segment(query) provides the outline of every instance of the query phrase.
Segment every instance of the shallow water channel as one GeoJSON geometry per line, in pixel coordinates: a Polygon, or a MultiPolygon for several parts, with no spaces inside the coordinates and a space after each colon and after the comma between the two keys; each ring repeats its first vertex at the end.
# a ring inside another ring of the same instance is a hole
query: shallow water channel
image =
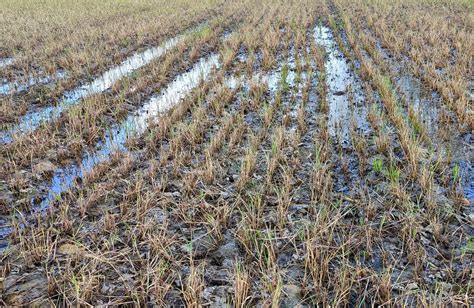
{"type": "Polygon", "coordinates": [[[210,75],[213,69],[219,66],[218,56],[214,54],[206,58],[202,58],[191,70],[179,76],[172,82],[158,95],[151,98],[144,106],[134,113],[129,116],[125,121],[118,125],[111,127],[104,140],[98,143],[93,151],[87,151],[83,156],[80,164],[74,164],[64,168],[57,169],[54,174],[48,196],[41,202],[40,207],[43,209],[48,207],[50,202],[54,200],[58,195],[70,188],[73,183],[75,178],[81,177],[99,163],[106,161],[114,151],[118,150],[123,152],[127,151],[125,144],[128,137],[142,134],[152,120],[175,105],[194,89],[202,81],[207,79],[210,75]]]}
{"type": "Polygon", "coordinates": [[[369,127],[366,119],[367,109],[364,103],[364,95],[361,86],[360,80],[353,71],[349,61],[339,49],[332,33],[331,29],[325,26],[316,26],[314,30],[314,38],[318,44],[325,48],[327,54],[325,66],[328,89],[329,119],[328,118],[329,131],[332,136],[342,136],[344,140],[348,140],[350,130],[352,117],[355,117],[357,123],[359,128],[365,130],[369,127]],[[355,106],[351,106],[349,97],[351,90],[355,106]]]}
{"type": "MultiPolygon", "coordinates": [[[[44,123],[53,121],[59,117],[67,108],[78,103],[82,98],[103,92],[108,89],[116,82],[125,76],[129,75],[134,71],[146,65],[155,59],[160,57],[186,38],[190,34],[198,31],[204,27],[204,24],[194,29],[165,41],[162,45],[150,48],[142,52],[137,53],[125,60],[119,65],[107,71],[100,76],[89,83],[84,84],[69,92],[65,93],[56,106],[49,106],[36,111],[29,112],[22,117],[18,124],[0,133],[0,140],[6,144],[12,142],[12,138],[14,134],[30,132],[36,129],[44,123]]],[[[2,92],[1,88],[7,85],[0,86],[0,93],[2,92]]]]}
{"type": "MultiPolygon", "coordinates": [[[[219,59],[218,55],[214,54],[202,59],[194,65],[191,70],[180,75],[156,96],[154,96],[138,110],[127,117],[125,121],[110,128],[103,141],[97,143],[94,149],[86,152],[83,156],[80,164],[72,164],[66,167],[57,169],[54,173],[47,195],[39,204],[34,204],[34,210],[38,212],[42,211],[48,208],[50,204],[64,192],[71,188],[76,178],[82,178],[86,173],[90,171],[97,165],[108,160],[114,151],[128,152],[125,144],[128,137],[140,135],[145,131],[149,123],[178,103],[196,87],[203,81],[209,78],[214,68],[219,68],[219,59]]],[[[0,218],[0,248],[5,247],[6,243],[2,244],[2,240],[11,232],[12,228],[8,226],[0,218]]]]}
{"type": "Polygon", "coordinates": [[[36,85],[42,85],[51,83],[51,82],[60,80],[66,78],[66,73],[61,70],[55,74],[51,76],[37,76],[29,75],[26,82],[22,81],[16,81],[10,82],[4,81],[4,83],[0,84],[0,95],[9,95],[16,92],[23,92],[36,85]]]}

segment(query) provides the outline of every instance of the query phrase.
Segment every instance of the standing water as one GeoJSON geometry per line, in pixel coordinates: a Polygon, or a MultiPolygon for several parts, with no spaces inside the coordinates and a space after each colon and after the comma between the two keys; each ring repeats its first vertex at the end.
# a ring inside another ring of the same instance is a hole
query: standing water
{"type": "Polygon", "coordinates": [[[10,65],[14,62],[13,58],[9,57],[5,57],[7,58],[0,58],[0,68],[2,68],[6,67],[10,65]]]}
{"type": "MultiPolygon", "coordinates": [[[[115,151],[127,152],[128,151],[125,145],[126,141],[129,136],[138,136],[144,133],[150,122],[157,118],[159,115],[169,110],[183,99],[204,80],[208,79],[213,69],[220,68],[219,56],[215,54],[206,58],[202,58],[191,70],[179,76],[171,83],[157,96],[152,97],[142,108],[128,117],[125,121],[118,125],[111,128],[103,141],[97,144],[94,151],[87,152],[84,154],[80,165],[74,164],[64,168],[56,170],[52,180],[48,195],[40,204],[40,210],[46,209],[55,198],[70,188],[77,177],[83,177],[85,173],[91,171],[96,165],[109,159],[111,154],[115,151]]],[[[271,93],[275,92],[278,86],[280,78],[280,73],[274,72],[270,74],[258,75],[253,76],[252,80],[263,82],[267,84],[271,93]]],[[[241,81],[232,76],[225,79],[225,85],[230,88],[235,88],[241,81]]]]}
{"type": "Polygon", "coordinates": [[[127,151],[125,144],[128,137],[134,135],[139,135],[143,133],[148,125],[148,122],[152,120],[175,105],[188,94],[204,80],[208,78],[213,68],[217,68],[219,65],[218,55],[212,55],[208,57],[201,59],[190,71],[183,74],[178,77],[163,90],[160,95],[152,97],[144,106],[135,113],[129,116],[124,122],[117,126],[111,127],[109,134],[106,135],[105,140],[97,144],[94,151],[86,152],[83,156],[82,161],[80,165],[73,164],[65,168],[56,170],[53,177],[51,187],[47,196],[40,204],[40,209],[45,209],[57,196],[71,187],[75,178],[81,177],[99,163],[107,161],[114,150],[118,150],[123,152],[127,151]]]}
{"type": "MultiPolygon", "coordinates": [[[[108,160],[113,152],[117,150],[121,152],[129,152],[125,145],[128,137],[143,134],[149,123],[178,103],[204,80],[208,79],[213,69],[220,66],[217,55],[212,55],[206,58],[202,58],[190,71],[183,74],[178,77],[171,83],[157,96],[152,97],[143,107],[133,114],[128,117],[122,124],[112,127],[109,134],[105,138],[103,142],[99,142],[93,151],[86,152],[83,156],[80,164],[73,164],[55,171],[49,190],[48,194],[38,205],[35,210],[40,212],[48,208],[53,201],[63,192],[67,191],[73,185],[76,178],[82,178],[86,173],[90,171],[97,165],[108,160]]],[[[269,74],[257,74],[253,76],[252,80],[267,83],[270,93],[274,94],[277,89],[280,82],[281,72],[275,71],[269,74]]],[[[7,220],[0,219],[0,238],[0,251],[8,245],[7,237],[12,231],[12,227],[8,227],[7,220]]],[[[236,88],[243,80],[234,76],[226,77],[225,83],[228,88],[236,88]]]]}
{"type": "Polygon", "coordinates": [[[51,106],[43,108],[39,111],[33,112],[29,112],[20,119],[20,123],[7,130],[0,133],[0,140],[4,143],[11,143],[13,134],[20,133],[31,132],[37,128],[43,123],[54,121],[69,107],[78,103],[83,98],[92,95],[100,93],[108,89],[116,82],[123,77],[144,66],[153,60],[161,56],[167,51],[175,47],[177,44],[185,39],[189,33],[195,32],[202,28],[202,26],[187,33],[179,35],[166,41],[160,46],[151,48],[136,54],[125,60],[118,66],[111,69],[96,79],[89,83],[81,86],[72,91],[65,93],[57,106],[51,106]]]}
{"type": "Polygon", "coordinates": [[[15,92],[20,92],[25,91],[29,88],[36,85],[42,85],[50,83],[56,80],[64,79],[66,75],[64,71],[60,70],[52,76],[36,76],[36,77],[31,74],[27,77],[28,81],[24,82],[18,81],[9,82],[5,82],[0,85],[0,95],[7,95],[11,94],[15,92]]]}
{"type": "MultiPolygon", "coordinates": [[[[128,117],[122,124],[111,127],[108,134],[105,137],[104,141],[97,143],[94,150],[86,152],[83,156],[80,164],[72,164],[64,168],[60,168],[55,171],[52,180],[47,196],[35,207],[35,211],[40,212],[48,208],[51,202],[53,202],[61,193],[66,191],[73,185],[76,178],[81,178],[97,165],[108,160],[113,152],[116,150],[123,152],[128,151],[125,145],[128,136],[139,135],[144,132],[149,122],[156,118],[159,114],[168,110],[180,101],[204,80],[208,79],[213,69],[219,67],[218,55],[212,55],[206,58],[203,58],[189,71],[179,76],[171,83],[157,96],[152,97],[142,108],[128,117]]],[[[12,232],[13,228],[9,222],[9,218],[0,216],[0,253],[8,245],[7,236],[12,232]]]]}
{"type": "MultiPolygon", "coordinates": [[[[338,49],[334,38],[330,29],[322,25],[316,27],[314,31],[314,37],[317,43],[326,49],[327,57],[325,66],[326,72],[326,81],[328,85],[329,121],[328,120],[329,131],[332,136],[341,135],[347,140],[349,133],[350,125],[353,113],[349,104],[349,86],[352,87],[352,92],[354,97],[354,101],[358,104],[362,101],[363,97],[360,80],[354,74],[348,60],[338,49]]],[[[367,109],[364,107],[358,110],[354,114],[359,127],[367,127],[366,117],[367,109]]]]}

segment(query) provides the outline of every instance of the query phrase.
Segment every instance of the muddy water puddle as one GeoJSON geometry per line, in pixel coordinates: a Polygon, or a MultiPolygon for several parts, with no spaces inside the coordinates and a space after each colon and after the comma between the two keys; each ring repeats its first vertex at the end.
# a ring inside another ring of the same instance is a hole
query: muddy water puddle
{"type": "Polygon", "coordinates": [[[10,233],[13,232],[13,228],[11,225],[9,217],[0,216],[0,255],[1,255],[4,249],[8,246],[8,242],[7,238],[10,233]]]}
{"type": "Polygon", "coordinates": [[[399,91],[411,105],[418,117],[419,116],[429,135],[434,137],[437,133],[437,125],[439,109],[434,106],[434,101],[440,102],[440,97],[434,92],[427,91],[417,79],[407,72],[405,72],[398,78],[397,87],[399,91]]]}
{"type": "Polygon", "coordinates": [[[364,103],[364,96],[360,79],[354,73],[349,61],[338,48],[334,37],[330,28],[323,26],[317,26],[314,30],[314,38],[318,44],[325,48],[327,53],[325,66],[326,72],[326,80],[328,87],[329,118],[328,121],[329,131],[332,136],[341,136],[344,140],[348,140],[353,116],[359,128],[364,131],[368,131],[369,124],[367,123],[366,116],[368,111],[364,103]],[[356,106],[351,105],[349,95],[352,95],[353,102],[356,106]]]}
{"type": "MultiPolygon", "coordinates": [[[[279,69],[267,74],[264,73],[260,74],[261,73],[255,74],[251,79],[255,82],[265,83],[268,87],[269,91],[272,95],[276,93],[280,86],[282,82],[282,77],[281,66],[279,69]]],[[[291,79],[293,79],[294,74],[295,73],[290,71],[286,79],[286,82],[292,84],[291,79]]]]}
{"type": "MultiPolygon", "coordinates": [[[[296,53],[295,49],[292,47],[289,52],[288,69],[289,67],[288,75],[284,82],[289,85],[289,87],[293,89],[290,100],[288,103],[290,106],[290,115],[293,120],[293,122],[289,130],[291,132],[295,132],[297,128],[297,123],[296,125],[299,110],[303,95],[303,89],[308,79],[315,79],[314,76],[309,76],[303,68],[300,73],[297,72],[296,53]]],[[[298,55],[300,59],[303,59],[303,54],[299,51],[298,55]]]]}
{"type": "MultiPolygon", "coordinates": [[[[465,197],[470,201],[471,213],[474,214],[474,167],[472,161],[463,160],[458,163],[461,169],[462,184],[465,197]]],[[[474,159],[474,157],[471,157],[471,159],[474,159]]]]}
{"type": "MultiPolygon", "coordinates": [[[[108,89],[116,82],[122,78],[129,75],[138,69],[148,64],[152,61],[160,57],[185,39],[189,35],[198,31],[204,27],[204,24],[185,33],[179,35],[166,41],[160,46],[150,48],[142,52],[137,53],[125,60],[119,65],[107,71],[91,82],[80,86],[73,90],[64,94],[59,103],[55,106],[49,106],[37,111],[33,111],[29,112],[20,119],[19,124],[14,126],[7,130],[0,133],[0,140],[6,144],[12,142],[12,138],[14,134],[31,132],[40,126],[44,123],[53,121],[59,117],[67,108],[78,103],[82,98],[103,92],[108,89]]],[[[2,93],[2,86],[0,86],[0,93],[2,93]]]]}

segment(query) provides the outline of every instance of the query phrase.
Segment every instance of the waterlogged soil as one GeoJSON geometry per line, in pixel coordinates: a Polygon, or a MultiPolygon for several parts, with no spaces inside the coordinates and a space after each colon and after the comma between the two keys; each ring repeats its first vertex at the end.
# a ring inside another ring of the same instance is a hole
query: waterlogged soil
{"type": "MultiPolygon", "coordinates": [[[[87,171],[98,163],[107,159],[114,150],[125,150],[125,144],[128,137],[141,134],[148,125],[148,121],[165,111],[183,98],[192,88],[197,86],[203,77],[207,77],[211,70],[219,66],[217,54],[210,54],[197,60],[194,66],[186,64],[184,60],[178,61],[180,68],[174,68],[177,76],[169,85],[165,80],[155,86],[160,87],[167,87],[157,96],[152,88],[126,99],[131,105],[127,109],[132,114],[125,118],[121,117],[111,121],[109,127],[104,130],[105,135],[95,142],[76,158],[77,162],[60,167],[62,161],[69,157],[66,153],[65,149],[61,149],[47,161],[35,159],[32,165],[32,177],[38,176],[50,179],[52,174],[53,189],[49,187],[43,187],[39,190],[49,191],[50,199],[54,199],[56,195],[69,187],[72,183],[75,176],[87,171]],[[189,70],[182,74],[176,73],[184,70],[189,70]]],[[[209,51],[207,46],[202,48],[202,54],[206,55],[209,51]]],[[[39,202],[37,197],[34,197],[35,203],[39,202]]],[[[32,191],[33,195],[37,195],[37,191],[32,191]]],[[[226,37],[231,37],[228,32],[226,37]]]]}
{"type": "MultiPolygon", "coordinates": [[[[461,169],[462,179],[462,185],[466,198],[470,200],[471,204],[474,202],[473,187],[473,183],[474,171],[472,165],[474,158],[474,137],[473,132],[468,132],[459,135],[456,125],[446,127],[446,125],[440,126],[440,114],[449,119],[453,124],[456,122],[454,113],[446,110],[442,105],[442,99],[438,93],[429,89],[407,69],[403,69],[403,66],[394,64],[393,61],[389,61],[390,65],[397,71],[397,79],[396,84],[398,92],[403,95],[406,102],[412,106],[417,116],[421,119],[423,127],[434,142],[433,146],[440,151],[448,151],[452,156],[453,164],[459,165],[461,169]]],[[[385,60],[395,58],[379,45],[379,50],[384,56],[385,60]]]]}
{"type": "MultiPolygon", "coordinates": [[[[454,185],[454,189],[463,194],[460,200],[456,197],[450,200],[451,191],[442,188],[441,182],[451,178],[447,174],[442,181],[435,181],[435,203],[445,206],[461,207],[462,218],[457,222],[450,222],[450,228],[455,230],[458,222],[467,234],[467,241],[462,241],[456,245],[457,252],[463,252],[470,245],[469,240],[474,234],[472,226],[474,220],[473,209],[474,201],[472,193],[472,182],[474,171],[470,162],[474,159],[473,149],[466,140],[472,139],[472,134],[461,136],[456,134],[447,140],[440,138],[439,130],[439,115],[443,108],[439,94],[426,88],[419,79],[415,77],[403,66],[404,62],[396,62],[388,50],[378,49],[385,61],[384,65],[388,66],[395,81],[395,91],[406,104],[404,108],[413,107],[435,144],[431,144],[441,155],[446,154],[446,147],[452,157],[451,167],[460,166],[460,186],[454,185]]],[[[346,183],[347,186],[359,185],[364,181],[368,188],[370,194],[377,205],[387,187],[383,187],[373,172],[365,176],[356,176],[352,183],[346,183]]],[[[436,256],[436,245],[430,243],[426,233],[421,238],[427,253],[426,258],[435,264],[439,263],[436,256]]],[[[395,271],[403,279],[410,277],[413,273],[410,263],[406,259],[401,261],[409,266],[409,270],[397,267],[395,271]]],[[[372,264],[377,271],[381,270],[380,251],[374,256],[372,264]]],[[[472,266],[472,262],[463,260],[455,265],[456,269],[462,271],[467,267],[472,266]]],[[[390,240],[386,247],[390,247],[391,253],[400,255],[400,249],[395,248],[396,241],[390,240]]],[[[431,272],[424,277],[426,282],[440,277],[440,272],[431,272]]],[[[373,152],[372,146],[368,149],[372,156],[369,160],[369,165],[373,164],[375,159],[381,159],[380,155],[373,152]]],[[[357,166],[357,160],[348,156],[349,166],[357,166]]],[[[383,109],[380,99],[376,94],[374,98],[378,103],[379,109],[383,109]]],[[[374,64],[367,54],[365,60],[374,64]]],[[[415,194],[423,194],[420,190],[415,189],[415,194]]],[[[356,61],[354,67],[360,67],[360,62],[356,61]]],[[[447,127],[456,131],[457,127],[447,127]]],[[[398,157],[403,157],[402,151],[398,157]]],[[[431,226],[427,229],[432,232],[431,226]]],[[[370,133],[366,139],[371,138],[370,133]]],[[[451,112],[450,117],[455,116],[451,112]]],[[[394,145],[395,149],[400,146],[394,145]]]]}
{"type": "MultiPolygon", "coordinates": [[[[39,162],[33,166],[29,181],[42,183],[30,190],[28,199],[32,200],[33,212],[41,212],[47,209],[51,202],[55,201],[60,197],[61,193],[66,192],[78,183],[82,182],[83,177],[98,165],[107,161],[118,152],[123,154],[128,153],[127,142],[128,138],[136,138],[143,134],[149,125],[153,123],[162,114],[184,99],[188,94],[202,82],[208,78],[213,71],[219,68],[220,64],[216,53],[201,58],[187,71],[179,75],[158,94],[154,95],[142,104],[140,108],[131,112],[129,116],[119,123],[111,125],[106,131],[105,137],[84,152],[79,162],[73,162],[62,167],[57,166],[47,160],[39,162]],[[47,183],[43,182],[47,178],[47,183]]],[[[0,237],[5,245],[7,235],[12,231],[8,223],[0,229],[0,237]]],[[[14,199],[9,192],[5,192],[2,201],[5,205],[14,199]]],[[[228,83],[233,83],[236,87],[236,82],[229,79],[228,83]]],[[[15,182],[15,177],[11,180],[15,182]]]]}
{"type": "MultiPolygon", "coordinates": [[[[474,172],[472,164],[474,160],[474,148],[472,145],[474,141],[474,134],[468,130],[459,135],[459,127],[455,126],[456,120],[454,112],[448,110],[443,105],[441,96],[437,92],[430,89],[417,77],[412,72],[409,68],[409,58],[401,54],[401,59],[397,59],[390,50],[382,46],[380,42],[376,41],[374,46],[382,58],[391,75],[394,76],[396,89],[395,89],[402,99],[406,108],[411,107],[420,119],[423,130],[425,130],[432,141],[431,146],[439,152],[451,156],[452,166],[456,165],[460,167],[461,179],[461,185],[465,196],[470,202],[466,212],[471,216],[474,212],[474,203],[473,184],[474,172]]],[[[366,59],[371,60],[367,54],[366,59]]]]}
{"type": "Polygon", "coordinates": [[[12,63],[13,65],[14,59],[10,57],[5,57],[7,58],[0,58],[0,68],[4,68],[11,65],[12,63]]]}
{"type": "MultiPolygon", "coordinates": [[[[373,47],[381,61],[383,66],[379,68],[394,81],[394,92],[405,109],[400,111],[409,119],[408,108],[412,108],[414,113],[420,121],[422,133],[427,135],[431,140],[428,150],[447,157],[447,161],[453,166],[459,166],[461,175],[460,184],[463,193],[469,204],[465,209],[468,216],[474,212],[473,206],[474,201],[472,192],[473,188],[472,179],[474,175],[472,164],[474,157],[474,150],[471,144],[474,140],[474,133],[462,129],[463,134],[459,133],[460,129],[456,124],[456,117],[453,111],[448,111],[443,104],[440,94],[427,87],[421,80],[412,73],[408,57],[403,54],[398,59],[376,39],[373,47]]],[[[367,50],[360,49],[365,61],[378,68],[379,64],[375,62],[367,50]]],[[[349,45],[346,34],[341,32],[341,38],[345,44],[349,45]]],[[[360,59],[355,59],[354,67],[360,70],[361,66],[360,59]]],[[[370,31],[365,28],[366,34],[370,36],[370,31]]],[[[413,129],[414,124],[409,120],[409,124],[413,129]]]]}
{"type": "Polygon", "coordinates": [[[52,177],[52,184],[48,191],[48,197],[42,200],[39,206],[43,210],[62,193],[68,190],[76,180],[92,170],[95,166],[109,159],[112,153],[116,151],[127,153],[126,142],[129,137],[141,136],[151,122],[160,115],[170,109],[178,103],[203,81],[208,79],[213,69],[219,68],[218,55],[211,55],[203,58],[194,65],[191,70],[179,76],[156,96],[154,96],[137,111],[128,116],[126,120],[119,124],[108,129],[109,133],[105,136],[104,140],[99,142],[91,151],[86,151],[81,161],[78,165],[71,165],[64,168],[56,169],[52,177]]]}
{"type": "MultiPolygon", "coordinates": [[[[86,149],[78,160],[66,162],[66,166],[56,165],[47,159],[34,164],[30,174],[24,173],[18,174],[28,182],[34,183],[32,188],[22,190],[25,198],[17,200],[20,204],[31,203],[33,212],[42,213],[49,207],[51,203],[58,200],[62,194],[83,181],[84,175],[88,174],[96,166],[109,160],[118,153],[121,155],[129,153],[127,146],[128,140],[136,138],[143,134],[149,125],[154,123],[161,115],[181,101],[195,88],[208,78],[214,71],[220,67],[219,57],[212,53],[202,57],[192,66],[183,73],[177,75],[174,80],[165,86],[160,93],[152,95],[146,102],[140,102],[138,110],[136,107],[131,108],[129,116],[117,123],[113,122],[106,130],[105,135],[94,145],[86,149]]],[[[6,245],[8,235],[11,231],[11,220],[7,216],[5,220],[10,222],[4,224],[0,231],[0,237],[3,249],[6,245]]],[[[9,204],[13,199],[11,192],[5,192],[1,200],[4,205],[9,204]]],[[[237,78],[227,78],[226,82],[230,88],[237,86],[237,78]]],[[[224,31],[223,41],[225,41],[231,37],[232,31],[224,31]]],[[[15,175],[10,179],[10,183],[14,182],[19,178],[15,175]]],[[[204,55],[208,52],[207,47],[201,50],[204,55]]],[[[245,60],[245,55],[240,57],[245,60]]]]}
{"type": "Polygon", "coordinates": [[[67,77],[64,71],[61,70],[50,76],[41,76],[44,75],[40,70],[39,76],[35,76],[31,75],[23,77],[18,77],[18,80],[11,82],[7,81],[9,80],[4,79],[0,85],[0,96],[12,95],[12,94],[29,90],[32,87],[40,85],[50,85],[63,79],[67,77]]]}
{"type": "MultiPolygon", "coordinates": [[[[211,70],[219,66],[216,54],[203,59],[192,69],[188,72],[180,76],[173,82],[158,96],[152,98],[140,111],[129,117],[130,121],[127,121],[122,127],[130,126],[133,135],[142,133],[147,125],[149,124],[147,120],[160,113],[164,112],[181,99],[193,89],[204,78],[208,76],[211,70]]],[[[177,225],[175,231],[179,230],[184,235],[192,236],[192,241],[194,244],[195,254],[197,258],[201,258],[205,256],[211,245],[213,240],[206,234],[205,230],[188,233],[187,228],[177,225]]],[[[241,93],[236,101],[237,105],[231,106],[235,111],[239,110],[238,104],[242,102],[240,99],[245,92],[248,95],[250,84],[241,77],[230,76],[225,79],[224,84],[230,89],[242,88],[241,93]]],[[[274,72],[269,74],[262,73],[258,73],[250,78],[250,83],[265,83],[272,93],[277,89],[280,72],[274,72]]],[[[217,268],[217,265],[211,265],[206,270],[206,277],[210,277],[211,280],[223,285],[229,281],[230,274],[217,268]]],[[[229,294],[226,290],[214,287],[207,290],[209,296],[218,303],[220,302],[224,303],[229,294]],[[218,298],[220,294],[223,298],[218,298]]],[[[235,240],[231,234],[227,233],[226,237],[231,241],[226,247],[227,253],[225,249],[220,250],[221,257],[230,256],[236,247],[235,240]]],[[[153,219],[157,219],[162,222],[168,219],[170,214],[156,207],[152,214],[153,219]]],[[[13,283],[12,279],[16,284],[15,275],[11,275],[5,285],[7,290],[14,293],[18,291],[24,290],[23,286],[12,288],[13,283]]],[[[182,300],[176,291],[172,290],[167,297],[168,302],[182,303],[182,300]]],[[[30,280],[30,274],[26,278],[28,285],[33,285],[41,289],[39,281],[44,281],[44,276],[38,275],[38,281],[34,279],[30,280]]],[[[111,293],[122,292],[113,284],[103,286],[111,293]]],[[[117,139],[113,142],[125,142],[124,136],[114,135],[117,139]]],[[[180,197],[179,192],[165,193],[166,196],[180,197]]],[[[189,267],[186,266],[182,268],[182,273],[189,273],[189,267]]],[[[181,253],[187,251],[186,245],[183,245],[181,253]]],[[[126,149],[123,144],[120,152],[124,153],[126,149]]],[[[67,253],[65,247],[61,251],[67,253]]],[[[234,261],[226,260],[227,264],[234,261]]],[[[178,188],[181,184],[176,183],[178,188]]],[[[244,55],[241,59],[245,59],[244,55]]],[[[294,75],[293,71],[290,75],[294,75]]],[[[177,284],[181,283],[177,280],[177,284]]]]}
{"type": "MultiPolygon", "coordinates": [[[[160,57],[183,41],[193,33],[197,32],[204,28],[205,23],[184,33],[165,41],[159,46],[153,47],[141,52],[136,53],[126,59],[119,65],[110,69],[97,78],[90,82],[80,86],[64,95],[55,106],[50,106],[29,112],[20,119],[18,124],[4,131],[0,135],[0,141],[4,143],[9,143],[13,141],[12,134],[23,134],[33,131],[40,126],[44,124],[55,120],[66,110],[70,107],[79,103],[83,98],[100,93],[108,89],[119,80],[160,57]]],[[[29,83],[25,84],[18,83],[7,83],[0,86],[0,94],[8,94],[13,91],[23,91],[36,84],[50,82],[54,78],[48,77],[38,79],[31,77],[29,83]]]]}
{"type": "MultiPolygon", "coordinates": [[[[237,74],[226,76],[218,87],[199,100],[196,107],[186,115],[174,132],[190,126],[198,115],[196,109],[202,106],[209,117],[199,142],[194,144],[187,140],[177,153],[182,156],[163,159],[161,155],[172,148],[173,138],[165,138],[151,157],[145,155],[149,148],[133,151],[126,145],[129,139],[148,140],[160,123],[152,121],[185,100],[220,67],[218,55],[211,54],[201,59],[187,72],[180,75],[123,122],[112,127],[104,139],[82,157],[81,162],[61,169],[45,164],[42,169],[52,174],[52,185],[48,189],[48,196],[36,202],[40,209],[46,209],[62,195],[63,203],[71,205],[71,212],[65,214],[71,222],[82,222],[73,238],[82,244],[77,246],[60,224],[58,211],[51,207],[61,240],[55,249],[59,263],[52,269],[59,271],[68,258],[91,260],[98,257],[91,252],[105,245],[127,261],[114,260],[99,270],[104,275],[96,290],[97,304],[103,303],[106,296],[122,296],[138,280],[140,263],[126,259],[129,254],[134,260],[151,254],[177,261],[166,263],[171,269],[163,267],[170,287],[164,300],[172,306],[185,306],[182,292],[188,278],[198,265],[204,284],[201,295],[204,302],[217,306],[227,305],[234,292],[234,270],[239,262],[251,268],[248,306],[262,306],[268,304],[272,294],[267,287],[274,277],[283,290],[279,304],[283,306],[313,306],[321,303],[310,294],[330,294],[335,286],[320,286],[308,276],[305,264],[309,244],[301,239],[307,230],[319,230],[313,219],[315,212],[326,210],[337,226],[331,242],[324,233],[314,238],[316,250],[323,254],[340,253],[329,262],[325,279],[347,274],[338,264],[345,262],[378,277],[389,275],[394,297],[413,292],[421,286],[443,285],[448,292],[470,280],[466,278],[473,263],[463,251],[468,245],[465,240],[453,242],[443,236],[437,244],[435,225],[423,226],[416,240],[424,247],[422,260],[431,266],[419,265],[410,255],[420,250],[409,251],[399,235],[406,226],[404,209],[394,205],[398,200],[392,196],[390,183],[371,167],[377,158],[387,162],[388,158],[378,153],[372,143],[368,142],[366,148],[369,164],[363,169],[354,144],[354,133],[369,141],[376,135],[367,120],[368,108],[365,92],[367,85],[352,69],[351,63],[338,48],[333,30],[322,25],[309,30],[309,38],[326,50],[325,59],[328,111],[321,113],[318,94],[318,66],[311,61],[298,76],[295,57],[303,58],[303,51],[290,46],[287,59],[278,59],[278,66],[268,73],[260,71],[257,58],[252,76],[237,74]],[[314,138],[324,133],[319,125],[321,118],[327,119],[330,176],[334,193],[331,204],[314,206],[311,194],[315,160],[314,138]],[[205,180],[206,150],[225,123],[224,118],[234,118],[236,122],[212,161],[217,172],[210,184],[205,180]],[[267,186],[265,179],[279,129],[283,129],[284,142],[281,147],[282,163],[267,186]],[[238,188],[246,157],[256,138],[260,138],[256,147],[255,168],[243,190],[238,188]],[[128,243],[140,227],[135,219],[143,220],[144,225],[155,230],[155,239],[147,239],[146,245],[128,243]],[[234,92],[221,115],[211,111],[211,100],[226,101],[216,94],[224,88],[234,92]],[[262,266],[262,259],[273,257],[279,273],[268,271],[269,279],[253,279],[262,266]],[[271,125],[264,129],[264,113],[270,105],[275,108],[271,125]],[[306,130],[298,131],[298,108],[305,110],[306,130]],[[288,198],[288,210],[284,218],[278,214],[282,196],[288,198]],[[256,231],[254,247],[246,245],[244,232],[256,231]],[[378,231],[375,244],[368,243],[368,232],[378,231]],[[252,214],[258,219],[257,231],[244,224],[252,222],[252,214]],[[93,170],[95,180],[77,181],[93,170]],[[264,94],[259,98],[255,85],[265,84],[264,94]],[[309,85],[307,102],[301,105],[305,85],[309,85]],[[89,205],[81,218],[78,208],[85,202],[89,205]],[[300,133],[300,143],[294,144],[291,139],[300,133]],[[287,179],[291,183],[289,192],[284,189],[287,179]],[[308,66],[313,67],[313,75],[306,74],[308,66]],[[226,225],[215,224],[223,216],[226,225]],[[273,251],[263,251],[269,242],[273,251]],[[70,191],[79,181],[85,184],[70,191]],[[445,260],[454,259],[449,269],[445,260]],[[148,203],[142,214],[138,208],[148,203]],[[250,208],[260,201],[261,208],[250,208]],[[352,131],[352,122],[356,123],[356,132],[352,131]],[[267,104],[254,106],[258,101],[267,104]]],[[[14,266],[3,282],[4,300],[10,303],[23,303],[47,293],[46,274],[36,269],[24,269],[14,266]]],[[[448,212],[455,206],[447,190],[436,182],[436,204],[448,212]]],[[[455,233],[461,224],[455,216],[447,214],[444,228],[455,233]]],[[[472,188],[472,165],[461,163],[462,179],[472,188]]],[[[403,158],[395,132],[389,132],[395,156],[403,158]]],[[[411,82],[403,88],[405,81],[401,78],[399,91],[417,97],[411,82]]],[[[347,302],[354,304],[364,289],[356,289],[347,302]]],[[[9,232],[8,221],[0,219],[4,235],[9,232]]],[[[407,294],[406,303],[414,305],[414,298],[407,294]]],[[[90,264],[84,261],[84,270],[94,271],[90,264]]],[[[245,64],[246,52],[236,57],[245,64]]],[[[383,106],[375,94],[375,105],[383,106]]],[[[470,190],[465,188],[466,198],[470,198],[470,190]]],[[[421,109],[426,104],[417,103],[421,109]]]]}
{"type": "Polygon", "coordinates": [[[327,53],[327,58],[325,66],[327,73],[326,77],[329,90],[329,117],[330,133],[333,137],[337,135],[348,141],[351,124],[354,119],[359,129],[367,131],[368,127],[367,118],[367,109],[364,105],[364,96],[359,78],[354,73],[348,60],[337,47],[336,43],[329,28],[324,26],[317,26],[314,32],[315,39],[318,44],[324,47],[327,53]],[[355,112],[353,104],[358,107],[355,112]],[[349,101],[349,96],[353,97],[349,101]]]}

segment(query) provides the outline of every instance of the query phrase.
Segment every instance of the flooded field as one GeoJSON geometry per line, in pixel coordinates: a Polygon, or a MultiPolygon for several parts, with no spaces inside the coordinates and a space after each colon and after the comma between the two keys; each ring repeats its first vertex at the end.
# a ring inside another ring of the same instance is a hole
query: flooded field
{"type": "MultiPolygon", "coordinates": [[[[60,100],[56,106],[51,106],[28,112],[19,121],[18,125],[12,127],[3,132],[0,137],[4,144],[12,142],[12,135],[30,132],[46,122],[53,121],[57,119],[67,108],[78,103],[82,98],[103,92],[108,89],[115,83],[122,78],[132,73],[139,68],[162,56],[168,50],[175,47],[178,43],[183,41],[186,36],[200,31],[205,26],[200,26],[192,30],[187,34],[182,34],[172,38],[164,42],[159,46],[150,48],[142,52],[138,52],[125,60],[119,65],[107,71],[91,82],[80,86],[70,92],[65,93],[64,97],[60,100]]],[[[43,84],[51,82],[60,78],[64,78],[64,73],[56,74],[56,78],[50,77],[37,78],[31,77],[28,82],[24,84],[16,82],[10,83],[6,83],[0,87],[0,94],[8,94],[14,91],[25,91],[30,86],[42,83],[43,84]]]]}
{"type": "Polygon", "coordinates": [[[470,307],[474,301],[473,285],[474,251],[474,116],[470,85],[472,64],[468,59],[473,8],[469,3],[438,0],[438,7],[426,0],[362,2],[345,0],[290,1],[191,1],[137,0],[67,3],[46,0],[42,9],[22,1],[6,0],[5,11],[0,10],[0,20],[9,24],[23,40],[0,30],[0,204],[1,304],[6,306],[45,305],[84,306],[117,305],[182,307],[449,306],[470,307]],[[425,22],[425,27],[411,21],[410,14],[425,22]],[[424,19],[422,11],[431,11],[433,19],[424,19]],[[395,26],[405,31],[392,33],[395,26]],[[46,32],[32,31],[41,26],[46,32]]]}

